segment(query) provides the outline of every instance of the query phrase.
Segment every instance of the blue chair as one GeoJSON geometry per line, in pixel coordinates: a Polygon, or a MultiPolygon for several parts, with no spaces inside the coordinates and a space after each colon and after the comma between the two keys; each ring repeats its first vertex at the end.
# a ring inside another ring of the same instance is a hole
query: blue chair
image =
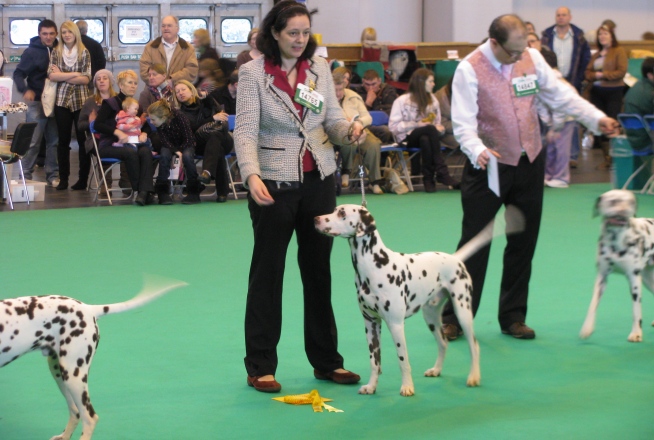
{"type": "Polygon", "coordinates": [[[389,120],[389,116],[384,112],[382,111],[378,111],[373,110],[369,111],[369,113],[372,118],[372,126],[388,125],[389,120]]]}
{"type": "Polygon", "coordinates": [[[233,132],[235,128],[235,115],[228,115],[228,128],[230,132],[233,132]]]}
{"type": "MultiPolygon", "coordinates": [[[[647,147],[639,149],[632,149],[632,156],[641,158],[642,163],[629,177],[621,189],[627,189],[629,185],[642,171],[650,168],[654,154],[652,147],[654,143],[654,115],[649,115],[644,118],[637,114],[632,114],[622,113],[618,115],[618,119],[625,130],[635,133],[639,132],[645,134],[649,137],[650,141],[647,147]]],[[[641,189],[641,193],[653,193],[654,189],[652,185],[654,177],[650,177],[641,189]]]]}
{"type": "MultiPolygon", "coordinates": [[[[95,135],[97,133],[94,129],[94,121],[91,121],[89,126],[90,134],[94,146],[94,150],[91,155],[92,164],[91,168],[92,172],[91,178],[93,182],[93,185],[89,185],[89,190],[94,191],[93,198],[94,202],[106,200],[112,205],[112,200],[111,191],[123,191],[124,188],[109,188],[106,181],[106,175],[112,172],[115,166],[119,166],[122,162],[121,160],[114,158],[104,158],[100,156],[95,135]],[[107,197],[107,199],[102,199],[100,196],[100,189],[104,186],[107,197]],[[101,178],[100,182],[96,173],[96,166],[100,170],[101,178]]],[[[113,197],[114,200],[126,200],[131,198],[133,194],[133,190],[128,196],[117,197],[113,197]]],[[[84,149],[84,144],[79,147],[84,149]]]]}

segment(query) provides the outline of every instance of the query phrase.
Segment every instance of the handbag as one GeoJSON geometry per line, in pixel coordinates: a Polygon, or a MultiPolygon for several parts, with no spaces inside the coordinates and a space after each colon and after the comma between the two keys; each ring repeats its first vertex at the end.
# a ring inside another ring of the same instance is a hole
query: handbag
{"type": "MultiPolygon", "coordinates": [[[[51,81],[46,77],[43,91],[41,96],[41,100],[43,108],[44,113],[46,117],[50,117],[53,113],[56,101],[57,89],[57,82],[51,81]]],[[[52,53],[49,49],[50,54],[49,63],[51,63],[52,59],[52,53]]],[[[50,66],[47,71],[50,72],[50,66]]]]}
{"type": "Polygon", "coordinates": [[[223,126],[222,121],[212,121],[206,123],[199,127],[195,133],[197,139],[202,141],[206,141],[212,136],[216,134],[225,131],[223,126]]]}

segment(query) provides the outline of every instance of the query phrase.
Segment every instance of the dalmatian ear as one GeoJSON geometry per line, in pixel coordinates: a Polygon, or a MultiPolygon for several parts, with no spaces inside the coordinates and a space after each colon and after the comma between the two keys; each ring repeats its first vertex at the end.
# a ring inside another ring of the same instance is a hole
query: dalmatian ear
{"type": "Polygon", "coordinates": [[[357,225],[356,232],[356,236],[358,237],[370,234],[376,230],[376,225],[374,219],[367,209],[363,208],[360,208],[359,213],[360,217],[360,221],[357,225]]]}

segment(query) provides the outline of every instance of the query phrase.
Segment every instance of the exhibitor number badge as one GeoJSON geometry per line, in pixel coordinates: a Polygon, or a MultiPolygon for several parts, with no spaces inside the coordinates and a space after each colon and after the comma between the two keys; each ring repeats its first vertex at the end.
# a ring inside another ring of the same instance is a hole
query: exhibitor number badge
{"type": "Polygon", "coordinates": [[[314,112],[315,113],[320,114],[324,103],[324,97],[319,93],[315,91],[303,84],[298,84],[295,94],[294,100],[298,103],[314,112]]]}
{"type": "Polygon", "coordinates": [[[525,75],[521,77],[514,78],[512,82],[516,97],[522,97],[531,95],[539,93],[540,90],[537,77],[534,73],[530,75],[525,75]]]}

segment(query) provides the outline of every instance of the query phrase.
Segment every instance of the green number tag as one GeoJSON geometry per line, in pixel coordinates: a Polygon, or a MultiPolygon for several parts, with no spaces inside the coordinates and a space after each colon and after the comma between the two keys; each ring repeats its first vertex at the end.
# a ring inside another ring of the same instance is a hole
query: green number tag
{"type": "Polygon", "coordinates": [[[522,77],[513,78],[512,82],[516,97],[522,97],[531,95],[539,93],[540,89],[536,75],[533,74],[529,75],[525,75],[522,77]]]}
{"type": "Polygon", "coordinates": [[[314,112],[314,113],[319,114],[321,113],[324,101],[323,96],[317,92],[312,90],[304,84],[298,84],[295,95],[294,100],[298,103],[314,112]]]}

